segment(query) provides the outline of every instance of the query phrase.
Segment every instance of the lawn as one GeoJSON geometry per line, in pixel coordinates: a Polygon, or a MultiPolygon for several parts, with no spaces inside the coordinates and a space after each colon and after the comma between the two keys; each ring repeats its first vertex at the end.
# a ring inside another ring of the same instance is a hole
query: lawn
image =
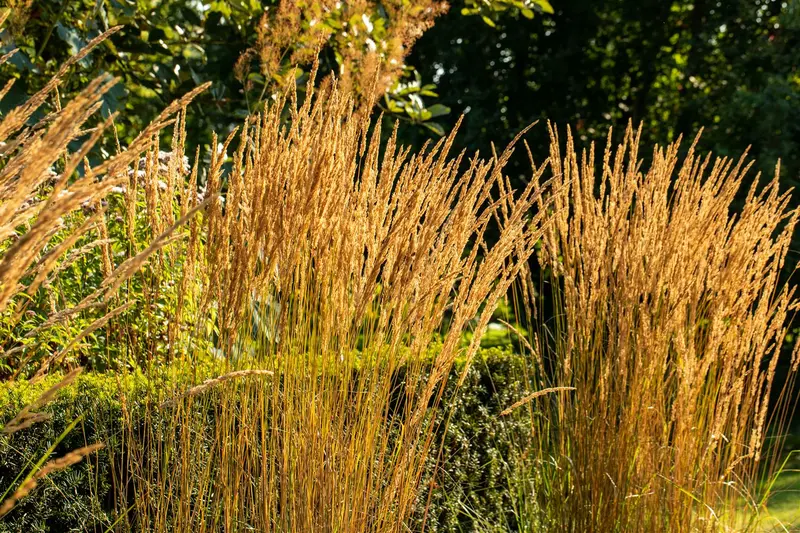
{"type": "Polygon", "coordinates": [[[774,493],[768,502],[769,516],[762,525],[763,531],[785,531],[800,532],[800,470],[796,469],[781,474],[773,487],[774,493]]]}
{"type": "Polygon", "coordinates": [[[761,524],[762,531],[781,531],[800,532],[800,450],[795,446],[795,452],[782,471],[777,477],[772,487],[772,494],[768,501],[768,514],[764,518],[761,524]]]}

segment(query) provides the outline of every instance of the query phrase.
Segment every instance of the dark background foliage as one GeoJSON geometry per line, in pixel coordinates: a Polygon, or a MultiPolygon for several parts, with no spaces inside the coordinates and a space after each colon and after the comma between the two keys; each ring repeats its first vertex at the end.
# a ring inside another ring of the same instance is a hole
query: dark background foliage
{"type": "MultiPolygon", "coordinates": [[[[749,147],[757,169],[771,177],[778,158],[782,159],[782,183],[788,188],[800,183],[800,3],[796,0],[566,0],[550,3],[543,0],[455,0],[413,46],[406,71],[380,105],[390,120],[401,119],[401,139],[416,146],[453,126],[461,113],[466,116],[455,147],[489,154],[491,141],[502,147],[521,129],[538,120],[551,120],[564,129],[568,124],[581,142],[605,141],[610,127],[620,134],[628,122],[642,123],[645,144],[673,142],[680,135],[692,137],[704,127],[701,149],[736,158],[749,147]]],[[[0,106],[2,113],[42,86],[64,60],[109,26],[122,24],[125,28],[80,63],[58,89],[67,98],[94,77],[107,71],[121,80],[105,98],[104,112],[120,111],[117,129],[123,144],[168,103],[206,80],[213,86],[196,100],[189,115],[188,149],[209,144],[212,130],[224,136],[249,113],[264,105],[264,77],[251,71],[247,90],[233,73],[236,60],[254,43],[261,14],[276,9],[277,0],[80,0],[14,1],[27,6],[0,35],[0,52],[20,48],[10,63],[0,68],[0,79],[19,78],[0,106]]],[[[545,158],[547,130],[542,123],[527,135],[537,159],[545,158]]],[[[518,185],[524,181],[529,165],[521,152],[508,169],[518,185]]],[[[329,45],[319,55],[323,71],[335,70],[341,58],[329,45]]],[[[331,27],[347,22],[331,17],[331,27]]]]}
{"type": "MultiPolygon", "coordinates": [[[[771,175],[778,157],[783,161],[782,178],[787,187],[798,185],[800,170],[800,2],[769,0],[611,0],[605,1],[571,0],[554,3],[555,14],[530,20],[509,14],[500,18],[494,28],[452,10],[418,41],[409,60],[425,77],[437,83],[442,102],[451,107],[450,124],[461,113],[467,114],[459,144],[470,149],[488,150],[490,140],[502,145],[528,124],[541,119],[552,120],[561,127],[569,125],[581,141],[604,141],[611,126],[620,134],[628,121],[644,124],[643,139],[646,144],[672,142],[681,134],[692,137],[705,127],[700,147],[720,155],[738,157],[748,146],[760,169],[771,175]]],[[[534,146],[544,146],[546,129],[538,126],[530,135],[534,146]]],[[[518,175],[525,175],[526,161],[518,159],[518,175]]]]}

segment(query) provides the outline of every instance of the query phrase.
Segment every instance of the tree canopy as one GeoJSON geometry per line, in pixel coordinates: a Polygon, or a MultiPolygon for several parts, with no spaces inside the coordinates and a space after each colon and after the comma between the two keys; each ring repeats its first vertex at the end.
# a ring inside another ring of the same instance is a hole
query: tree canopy
{"type": "MultiPolygon", "coordinates": [[[[703,131],[700,148],[736,158],[749,147],[758,169],[770,175],[780,157],[785,186],[797,186],[800,176],[800,4],[794,0],[611,0],[602,3],[589,0],[456,0],[448,6],[441,0],[280,1],[276,0],[69,0],[35,1],[12,0],[11,24],[0,36],[0,54],[19,49],[0,74],[16,81],[0,105],[2,113],[42,86],[62,62],[100,32],[117,24],[125,27],[84,60],[58,88],[64,97],[105,71],[121,80],[105,98],[104,112],[122,111],[116,128],[123,144],[170,101],[206,81],[213,81],[210,90],[200,96],[189,115],[189,146],[207,144],[214,129],[224,135],[296,78],[302,91],[314,59],[319,60],[319,82],[330,72],[356,89],[375,82],[384,96],[375,104],[391,120],[401,119],[401,138],[416,145],[442,134],[465,113],[456,148],[490,150],[489,141],[502,144],[535,120],[551,120],[560,127],[570,126],[580,141],[604,141],[611,127],[620,132],[629,121],[642,124],[644,142],[665,143],[703,131]]],[[[528,137],[536,157],[545,157],[535,147],[545,145],[546,127],[535,127],[528,137]]],[[[510,168],[514,179],[523,177],[528,168],[524,157],[518,157],[510,168]]]]}
{"type": "MultiPolygon", "coordinates": [[[[693,138],[702,127],[701,148],[737,158],[747,147],[761,170],[771,175],[778,158],[782,159],[782,179],[787,186],[797,186],[800,173],[800,3],[775,0],[613,0],[603,2],[572,0],[553,3],[554,14],[529,19],[512,13],[502,14],[490,27],[478,18],[465,18],[453,9],[416,43],[409,62],[438,85],[442,103],[454,109],[448,120],[451,124],[460,113],[466,114],[461,141],[465,148],[488,150],[488,139],[500,143],[511,139],[519,130],[539,119],[553,120],[560,127],[570,126],[581,141],[604,140],[612,126],[620,133],[629,120],[643,125],[643,137],[647,142],[668,143],[682,135],[693,138]]],[[[546,128],[534,128],[532,139],[543,140],[546,128]]],[[[518,171],[524,174],[526,162],[520,158],[518,171]]]]}

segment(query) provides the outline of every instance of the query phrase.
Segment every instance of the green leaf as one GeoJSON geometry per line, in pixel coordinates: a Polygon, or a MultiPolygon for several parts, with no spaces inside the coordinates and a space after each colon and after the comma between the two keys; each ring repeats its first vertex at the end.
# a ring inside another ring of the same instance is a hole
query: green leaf
{"type": "MultiPolygon", "coordinates": [[[[35,67],[24,50],[18,49],[16,53],[11,56],[10,63],[21,70],[34,71],[35,67]]],[[[10,44],[9,46],[0,48],[0,54],[4,54],[10,51],[14,47],[10,44]]]]}
{"type": "Polygon", "coordinates": [[[525,8],[521,10],[522,15],[526,18],[528,19],[532,19],[534,18],[534,14],[533,10],[525,8]]]}
{"type": "Polygon", "coordinates": [[[410,85],[399,91],[397,92],[398,96],[405,96],[410,94],[417,93],[420,91],[420,87],[415,85],[410,85]]]}
{"type": "Polygon", "coordinates": [[[118,16],[120,14],[124,17],[133,17],[136,12],[136,3],[131,0],[110,0],[110,5],[113,10],[120,12],[121,13],[114,13],[118,16]]]}
{"type": "Polygon", "coordinates": [[[541,7],[542,11],[549,14],[554,14],[554,10],[551,4],[550,4],[548,0],[536,0],[537,4],[541,7]]]}
{"type": "Polygon", "coordinates": [[[485,15],[482,15],[481,17],[486,24],[493,28],[497,27],[496,26],[495,22],[492,19],[485,15]]]}
{"type": "Polygon", "coordinates": [[[445,132],[444,127],[440,124],[436,122],[423,122],[422,125],[433,132],[439,136],[444,136],[445,132]]]}
{"type": "Polygon", "coordinates": [[[204,49],[198,45],[193,43],[190,43],[183,48],[182,52],[182,56],[187,59],[200,60],[204,57],[205,53],[204,49]]]}
{"type": "Polygon", "coordinates": [[[436,117],[446,115],[450,113],[451,109],[447,106],[437,103],[427,108],[427,111],[430,113],[431,117],[436,117]]]}
{"type": "Polygon", "coordinates": [[[166,38],[166,32],[161,28],[155,28],[151,29],[148,34],[148,41],[151,43],[155,43],[166,38]]]}
{"type": "Polygon", "coordinates": [[[209,11],[216,12],[229,19],[231,18],[232,13],[230,5],[226,2],[216,1],[211,3],[209,11]]]}
{"type": "Polygon", "coordinates": [[[421,113],[410,104],[405,104],[404,107],[405,113],[414,121],[419,121],[421,118],[421,113]]]}
{"type": "MultiPolygon", "coordinates": [[[[74,29],[66,27],[60,21],[56,23],[56,32],[59,38],[67,44],[72,54],[78,53],[86,44],[86,43],[74,29]]],[[[92,63],[88,55],[78,63],[83,67],[87,67],[92,63]]]]}
{"type": "Polygon", "coordinates": [[[194,26],[198,26],[202,24],[202,20],[195,10],[193,8],[186,6],[180,6],[180,12],[187,23],[194,26]]]}
{"type": "Polygon", "coordinates": [[[257,72],[252,72],[247,75],[247,79],[255,84],[259,86],[263,86],[264,85],[266,81],[264,77],[264,76],[257,72]]]}
{"type": "Polygon", "coordinates": [[[398,103],[391,99],[387,98],[386,101],[387,107],[391,113],[402,113],[403,111],[403,107],[399,105],[398,104],[398,103]]]}
{"type": "Polygon", "coordinates": [[[101,112],[104,117],[108,117],[112,113],[120,108],[120,100],[126,96],[126,91],[124,85],[120,83],[117,83],[102,96],[102,103],[101,112]]]}

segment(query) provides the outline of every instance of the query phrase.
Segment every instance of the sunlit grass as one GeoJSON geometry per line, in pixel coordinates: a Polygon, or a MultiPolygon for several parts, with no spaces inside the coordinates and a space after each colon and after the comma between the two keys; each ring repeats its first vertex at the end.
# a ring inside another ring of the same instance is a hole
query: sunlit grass
{"type": "Polygon", "coordinates": [[[770,479],[763,482],[760,487],[761,491],[769,493],[766,503],[766,510],[757,524],[761,532],[800,532],[800,447],[800,435],[795,434],[787,438],[787,445],[785,449],[790,450],[785,457],[782,469],[770,479]]]}

